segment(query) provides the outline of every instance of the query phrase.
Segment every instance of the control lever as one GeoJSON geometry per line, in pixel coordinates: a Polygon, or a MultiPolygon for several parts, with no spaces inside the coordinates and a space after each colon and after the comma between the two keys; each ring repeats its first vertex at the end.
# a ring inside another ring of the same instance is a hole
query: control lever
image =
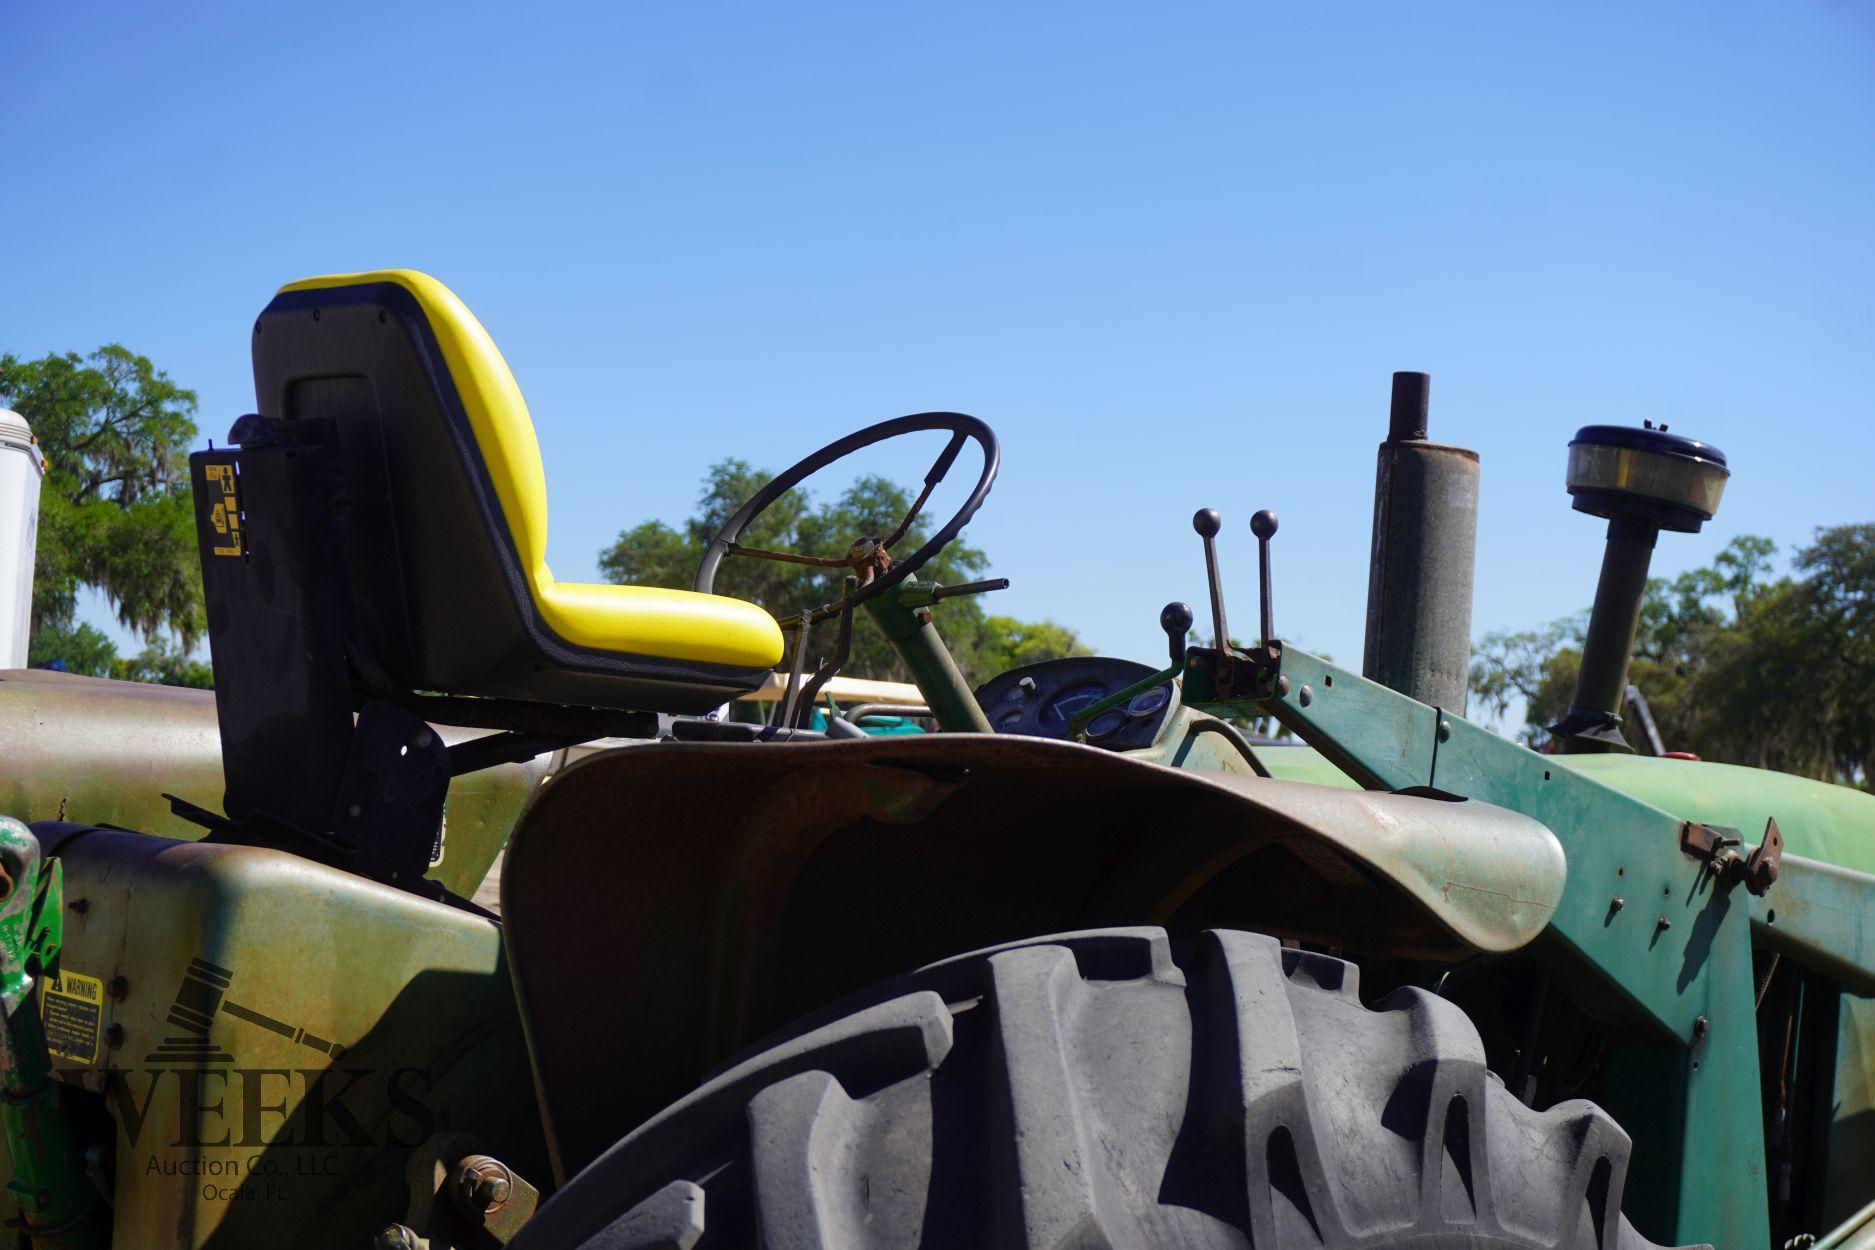
{"type": "Polygon", "coordinates": [[[1139,695],[1183,676],[1187,655],[1186,639],[1194,620],[1192,609],[1183,602],[1174,601],[1165,605],[1160,614],[1160,625],[1167,634],[1170,666],[1087,706],[1073,716],[1068,727],[1068,737],[1075,742],[1083,740],[1088,725],[1105,712],[1127,704],[1139,695]]]}
{"type": "Polygon", "coordinates": [[[1170,667],[1176,670],[1183,670],[1188,636],[1194,621],[1194,616],[1190,606],[1182,602],[1174,601],[1163,608],[1159,618],[1160,626],[1167,636],[1170,667]]]}
{"type": "Polygon", "coordinates": [[[912,578],[905,583],[899,594],[900,606],[910,609],[929,607],[946,599],[1007,589],[1010,584],[1009,578],[996,578],[952,585],[944,585],[912,578]]]}
{"type": "Polygon", "coordinates": [[[1202,508],[1195,513],[1192,520],[1193,529],[1201,537],[1205,558],[1215,646],[1220,655],[1229,655],[1230,642],[1224,602],[1224,594],[1216,548],[1215,539],[1221,528],[1221,516],[1216,509],[1202,508]]]}
{"type": "Polygon", "coordinates": [[[1246,651],[1238,651],[1229,644],[1214,538],[1221,527],[1217,511],[1204,508],[1194,515],[1193,526],[1204,542],[1211,592],[1214,623],[1223,641],[1213,650],[1196,652],[1185,662],[1196,683],[1190,691],[1193,703],[1251,704],[1286,697],[1290,682],[1281,672],[1282,646],[1275,636],[1270,541],[1279,528],[1276,514],[1267,508],[1254,513],[1249,526],[1258,543],[1259,609],[1260,639],[1246,651]]]}
{"type": "Polygon", "coordinates": [[[1258,543],[1259,582],[1260,648],[1267,650],[1275,635],[1273,628],[1273,600],[1270,548],[1270,540],[1278,530],[1278,517],[1272,510],[1264,509],[1256,512],[1251,518],[1250,527],[1258,543]]]}

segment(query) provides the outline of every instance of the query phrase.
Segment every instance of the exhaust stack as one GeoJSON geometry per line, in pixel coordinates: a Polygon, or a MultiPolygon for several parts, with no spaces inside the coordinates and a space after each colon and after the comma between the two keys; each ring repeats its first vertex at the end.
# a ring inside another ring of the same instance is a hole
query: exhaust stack
{"type": "Polygon", "coordinates": [[[1421,702],[1463,715],[1466,705],[1480,462],[1476,451],[1429,441],[1429,374],[1397,371],[1393,376],[1389,434],[1378,453],[1363,675],[1421,702]]]}
{"type": "Polygon", "coordinates": [[[1567,486],[1575,510],[1608,519],[1606,545],[1572,706],[1566,716],[1549,730],[1563,753],[1633,752],[1620,730],[1620,715],[1653,549],[1660,530],[1695,533],[1716,513],[1729,473],[1723,452],[1644,421],[1643,429],[1602,425],[1583,427],[1570,444],[1567,486]]]}
{"type": "Polygon", "coordinates": [[[0,409],[0,669],[24,668],[27,664],[39,497],[46,466],[41,451],[24,418],[9,410],[0,409]]]}

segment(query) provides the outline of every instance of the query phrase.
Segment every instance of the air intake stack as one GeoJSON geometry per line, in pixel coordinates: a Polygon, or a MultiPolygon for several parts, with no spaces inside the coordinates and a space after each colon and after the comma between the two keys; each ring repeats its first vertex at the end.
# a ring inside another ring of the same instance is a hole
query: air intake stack
{"type": "Polygon", "coordinates": [[[1549,729],[1564,753],[1632,752],[1633,748],[1620,733],[1620,715],[1652,554],[1659,530],[1695,533],[1715,514],[1729,474],[1725,455],[1716,448],[1645,422],[1642,429],[1603,425],[1583,427],[1570,444],[1567,485],[1575,510],[1608,519],[1606,546],[1573,703],[1564,719],[1549,729]]]}

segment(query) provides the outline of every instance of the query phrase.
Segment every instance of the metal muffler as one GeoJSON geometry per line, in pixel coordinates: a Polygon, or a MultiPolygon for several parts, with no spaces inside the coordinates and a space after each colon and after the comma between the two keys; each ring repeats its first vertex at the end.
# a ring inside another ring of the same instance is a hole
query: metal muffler
{"type": "Polygon", "coordinates": [[[1462,715],[1466,709],[1480,462],[1476,451],[1428,441],[1429,374],[1397,371],[1393,376],[1389,434],[1378,450],[1363,675],[1421,702],[1462,715]]]}

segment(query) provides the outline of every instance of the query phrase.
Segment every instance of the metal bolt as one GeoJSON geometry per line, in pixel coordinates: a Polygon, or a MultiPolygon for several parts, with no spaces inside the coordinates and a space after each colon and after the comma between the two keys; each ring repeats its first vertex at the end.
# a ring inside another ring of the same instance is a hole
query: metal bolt
{"type": "Polygon", "coordinates": [[[1625,905],[1625,899],[1619,896],[1611,898],[1610,909],[1611,913],[1617,913],[1623,909],[1625,905]]]}
{"type": "Polygon", "coordinates": [[[1285,697],[1289,694],[1290,684],[1288,676],[1278,676],[1276,689],[1278,697],[1285,697]]]}
{"type": "Polygon", "coordinates": [[[1662,915],[1657,918],[1656,925],[1656,931],[1663,932],[1671,928],[1672,921],[1665,915],[1662,915]]]}
{"type": "Polygon", "coordinates": [[[473,1219],[498,1211],[509,1201],[513,1191],[513,1179],[508,1169],[496,1159],[485,1155],[471,1155],[460,1162],[455,1173],[453,1191],[458,1207],[473,1219]]]}
{"type": "Polygon", "coordinates": [[[1312,689],[1309,685],[1305,684],[1300,689],[1298,696],[1298,700],[1301,707],[1308,707],[1313,702],[1313,693],[1312,689]]]}
{"type": "Polygon", "coordinates": [[[1708,1018],[1704,1016],[1696,1017],[1693,1027],[1693,1038],[1696,1043],[1704,1040],[1709,1032],[1710,1024],[1708,1018]]]}
{"type": "Polygon", "coordinates": [[[115,1000],[122,1000],[128,996],[128,981],[123,975],[112,976],[106,987],[106,992],[109,997],[115,1000]]]}
{"type": "Polygon", "coordinates": [[[115,1050],[121,1047],[125,1039],[125,1030],[121,1024],[112,1024],[107,1029],[105,1035],[105,1041],[107,1048],[115,1050]]]}
{"type": "Polygon", "coordinates": [[[1442,718],[1439,722],[1437,729],[1437,738],[1439,742],[1445,742],[1450,740],[1452,729],[1450,722],[1442,718]]]}
{"type": "Polygon", "coordinates": [[[1033,697],[1036,692],[1037,686],[1033,676],[1023,676],[1017,683],[1019,689],[1025,697],[1033,697]]]}
{"type": "Polygon", "coordinates": [[[347,806],[347,815],[351,818],[355,819],[361,816],[362,808],[360,804],[354,803],[347,806]]]}
{"type": "Polygon", "coordinates": [[[415,1232],[402,1224],[392,1224],[381,1230],[373,1240],[373,1250],[418,1250],[419,1243],[415,1232]]]}

